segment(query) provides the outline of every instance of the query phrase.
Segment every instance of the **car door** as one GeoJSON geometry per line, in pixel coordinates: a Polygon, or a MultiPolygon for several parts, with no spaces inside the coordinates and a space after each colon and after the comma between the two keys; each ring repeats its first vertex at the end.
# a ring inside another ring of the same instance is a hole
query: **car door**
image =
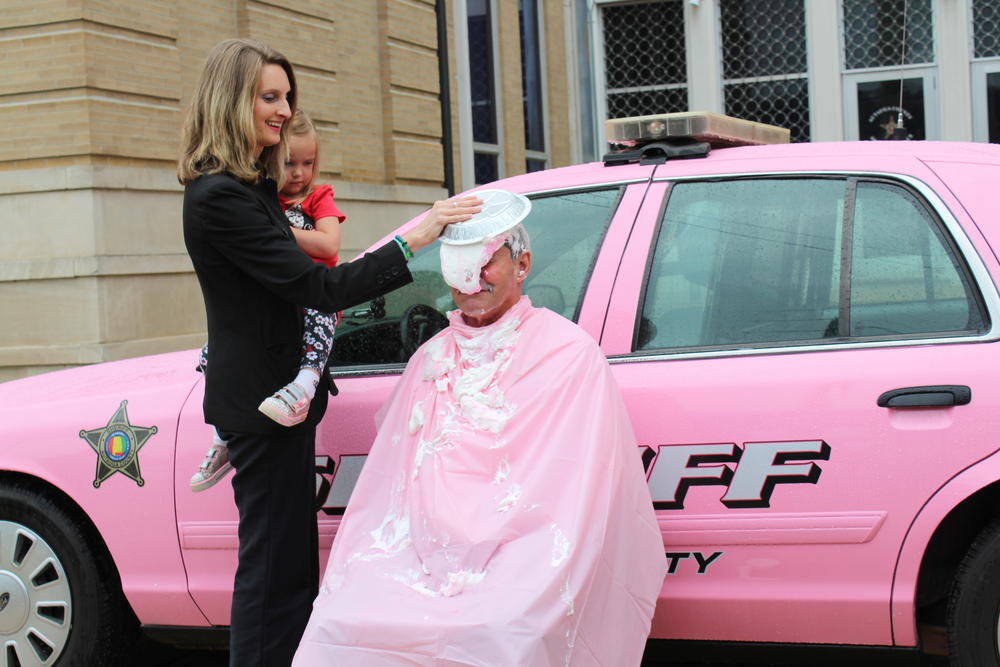
{"type": "MultiPolygon", "coordinates": [[[[336,334],[330,363],[338,390],[317,430],[316,455],[321,567],[325,567],[332,541],[374,437],[376,417],[415,348],[447,324],[445,313],[453,308],[449,290],[440,275],[438,251],[434,248],[418,254],[409,264],[414,283],[373,301],[343,312],[336,334]]],[[[604,318],[613,278],[653,168],[627,167],[614,173],[624,176],[614,183],[561,188],[530,194],[533,210],[525,223],[532,240],[532,268],[524,289],[537,306],[546,307],[580,323],[598,339],[604,318]]],[[[203,383],[198,383],[185,404],[179,421],[175,489],[178,518],[178,533],[192,596],[213,625],[228,625],[233,576],[236,568],[238,518],[228,481],[194,495],[186,484],[212,439],[202,414],[203,383]]]]}
{"type": "Polygon", "coordinates": [[[652,186],[625,253],[602,340],[635,425],[666,546],[669,570],[652,630],[656,638],[892,645],[890,590],[901,542],[919,508],[949,477],[998,449],[998,439],[980,424],[1000,406],[994,375],[998,356],[993,324],[998,299],[985,267],[955,219],[927,185],[902,175],[786,174],[659,180],[652,186]]]}

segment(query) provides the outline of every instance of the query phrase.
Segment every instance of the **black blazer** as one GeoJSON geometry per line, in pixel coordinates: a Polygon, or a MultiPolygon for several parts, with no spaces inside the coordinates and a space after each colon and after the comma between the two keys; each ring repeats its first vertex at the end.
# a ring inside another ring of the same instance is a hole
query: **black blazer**
{"type": "MultiPolygon", "coordinates": [[[[403,253],[393,242],[355,261],[331,268],[316,263],[297,247],[278,201],[275,181],[264,178],[256,185],[242,182],[227,174],[204,175],[186,185],[183,206],[184,239],[202,290],[206,309],[210,349],[204,401],[205,420],[220,429],[255,434],[275,433],[285,429],[256,410],[261,401],[293,379],[298,372],[302,331],[301,306],[332,313],[358,304],[412,282],[403,253]]],[[[306,421],[293,429],[313,426],[322,418],[327,402],[326,381],[323,377],[306,421]]]]}

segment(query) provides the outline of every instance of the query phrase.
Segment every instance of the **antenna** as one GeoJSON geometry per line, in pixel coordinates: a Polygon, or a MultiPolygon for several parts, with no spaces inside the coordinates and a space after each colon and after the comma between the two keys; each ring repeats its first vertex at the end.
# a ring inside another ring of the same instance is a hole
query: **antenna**
{"type": "Polygon", "coordinates": [[[899,77],[899,93],[898,110],[896,126],[893,131],[892,140],[903,140],[907,139],[907,132],[904,126],[903,101],[903,96],[904,74],[903,67],[905,66],[906,50],[907,28],[907,20],[908,0],[903,0],[903,18],[899,77]]]}

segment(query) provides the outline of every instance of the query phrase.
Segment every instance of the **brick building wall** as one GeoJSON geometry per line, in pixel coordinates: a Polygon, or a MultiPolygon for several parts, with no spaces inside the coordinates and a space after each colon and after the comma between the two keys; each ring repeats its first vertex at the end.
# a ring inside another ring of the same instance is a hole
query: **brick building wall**
{"type": "Polygon", "coordinates": [[[182,116],[208,50],[221,39],[240,36],[266,41],[285,53],[297,68],[301,104],[317,120],[323,161],[320,180],[334,184],[340,206],[348,213],[342,256],[349,257],[444,195],[435,3],[422,0],[285,0],[275,4],[253,0],[6,0],[0,21],[6,75],[0,82],[0,103],[7,109],[7,135],[0,149],[0,285],[0,380],[80,364],[195,347],[205,338],[202,299],[183,246],[180,222],[181,189],[173,175],[182,116]]]}

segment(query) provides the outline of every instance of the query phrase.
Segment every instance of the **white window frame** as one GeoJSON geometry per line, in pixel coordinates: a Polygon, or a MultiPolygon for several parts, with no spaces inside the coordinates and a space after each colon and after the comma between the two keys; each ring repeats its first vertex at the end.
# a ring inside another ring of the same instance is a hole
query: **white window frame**
{"type": "Polygon", "coordinates": [[[491,19],[491,32],[493,72],[495,125],[497,134],[497,144],[474,142],[473,137],[471,88],[471,75],[469,67],[468,32],[468,8],[466,0],[454,0],[454,27],[456,50],[456,74],[458,94],[458,108],[461,186],[464,191],[476,186],[474,162],[475,153],[487,153],[497,156],[497,179],[505,177],[504,160],[504,138],[501,79],[500,74],[499,33],[497,23],[497,0],[488,0],[491,19]]]}
{"type": "Polygon", "coordinates": [[[989,135],[988,119],[989,115],[986,80],[989,73],[1000,73],[1000,57],[973,61],[971,65],[972,100],[973,128],[973,141],[989,142],[989,135]]]}
{"type": "Polygon", "coordinates": [[[603,144],[603,123],[607,116],[605,55],[603,34],[602,7],[608,5],[625,3],[612,0],[588,0],[588,13],[590,18],[592,53],[592,64],[594,91],[595,97],[594,101],[595,137],[601,138],[599,143],[603,144]]]}
{"type": "Polygon", "coordinates": [[[909,65],[903,67],[883,68],[863,70],[852,70],[842,74],[843,86],[844,134],[845,140],[856,141],[860,139],[857,97],[857,88],[860,83],[916,78],[923,78],[924,87],[924,103],[925,131],[927,140],[936,140],[940,138],[939,108],[937,79],[938,69],[936,65],[909,65]]]}

